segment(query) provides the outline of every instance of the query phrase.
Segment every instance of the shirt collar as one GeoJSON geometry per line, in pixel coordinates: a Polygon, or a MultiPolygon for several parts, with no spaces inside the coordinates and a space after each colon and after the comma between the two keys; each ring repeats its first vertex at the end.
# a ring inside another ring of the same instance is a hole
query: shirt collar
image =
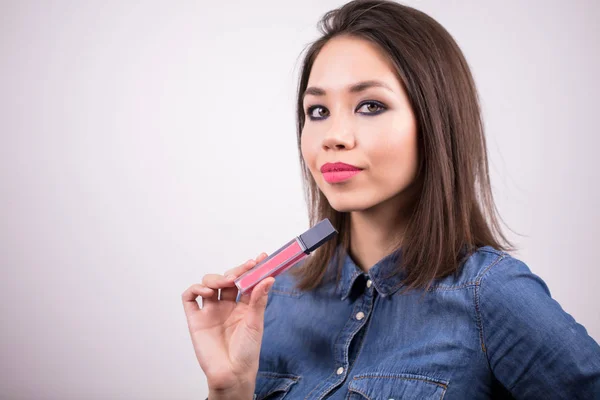
{"type": "MultiPolygon", "coordinates": [[[[362,276],[367,279],[371,279],[375,288],[381,296],[388,296],[394,293],[402,287],[404,278],[407,276],[403,270],[399,271],[397,267],[402,255],[401,249],[397,249],[380,260],[365,273],[354,261],[347,251],[339,245],[336,254],[343,258],[341,269],[338,273],[341,273],[340,281],[338,285],[338,294],[341,295],[342,300],[345,300],[349,295],[358,278],[362,276]]],[[[335,256],[333,264],[337,266],[337,259],[335,256]]]]}

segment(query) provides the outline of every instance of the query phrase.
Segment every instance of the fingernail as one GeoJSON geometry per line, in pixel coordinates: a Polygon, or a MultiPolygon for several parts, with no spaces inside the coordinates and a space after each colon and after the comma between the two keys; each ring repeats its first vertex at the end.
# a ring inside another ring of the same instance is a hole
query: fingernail
{"type": "Polygon", "coordinates": [[[233,281],[237,278],[236,277],[235,275],[228,275],[227,277],[226,275],[226,280],[233,281]]]}

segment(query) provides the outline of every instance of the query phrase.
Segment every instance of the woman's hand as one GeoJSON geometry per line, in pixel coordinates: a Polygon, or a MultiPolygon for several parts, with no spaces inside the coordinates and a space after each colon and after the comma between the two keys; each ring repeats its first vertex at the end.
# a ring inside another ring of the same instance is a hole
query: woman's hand
{"type": "Polygon", "coordinates": [[[265,279],[255,286],[249,294],[242,295],[239,302],[235,302],[239,291],[233,282],[236,278],[266,258],[267,254],[263,253],[256,258],[228,271],[224,275],[210,274],[204,276],[201,283],[191,286],[181,295],[189,329],[197,359],[206,376],[210,392],[215,394],[234,393],[252,396],[258,369],[260,351],[263,333],[264,315],[269,291],[275,279],[271,277],[265,279]],[[197,304],[196,297],[202,297],[202,308],[197,304]],[[222,290],[218,301],[218,289],[222,290]]]}

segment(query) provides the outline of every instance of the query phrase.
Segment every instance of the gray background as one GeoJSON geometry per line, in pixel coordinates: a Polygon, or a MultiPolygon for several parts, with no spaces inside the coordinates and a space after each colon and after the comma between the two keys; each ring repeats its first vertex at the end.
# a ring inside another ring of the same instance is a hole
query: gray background
{"type": "MultiPolygon", "coordinates": [[[[0,2],[0,367],[0,395],[1,399],[197,399],[207,395],[205,378],[195,359],[181,303],[180,293],[207,273],[223,271],[263,252],[271,252],[308,227],[295,145],[294,98],[300,51],[317,36],[315,25],[322,13],[343,3],[339,1],[92,1],[39,1],[0,2]]],[[[510,237],[522,248],[517,255],[548,283],[553,296],[596,340],[600,339],[599,287],[600,273],[595,252],[599,229],[598,94],[600,90],[599,2],[593,1],[422,1],[405,2],[429,13],[450,31],[466,54],[480,90],[489,145],[493,189],[510,237]]]]}

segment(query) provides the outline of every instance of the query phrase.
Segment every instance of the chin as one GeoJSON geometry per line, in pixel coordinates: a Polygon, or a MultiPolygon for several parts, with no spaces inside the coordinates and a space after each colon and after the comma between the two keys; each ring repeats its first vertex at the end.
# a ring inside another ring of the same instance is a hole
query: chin
{"type": "Polygon", "coordinates": [[[346,198],[342,198],[346,196],[335,195],[327,197],[329,203],[332,208],[339,212],[343,212],[362,211],[372,207],[376,204],[368,201],[364,198],[359,198],[356,194],[352,194],[346,198]]]}

